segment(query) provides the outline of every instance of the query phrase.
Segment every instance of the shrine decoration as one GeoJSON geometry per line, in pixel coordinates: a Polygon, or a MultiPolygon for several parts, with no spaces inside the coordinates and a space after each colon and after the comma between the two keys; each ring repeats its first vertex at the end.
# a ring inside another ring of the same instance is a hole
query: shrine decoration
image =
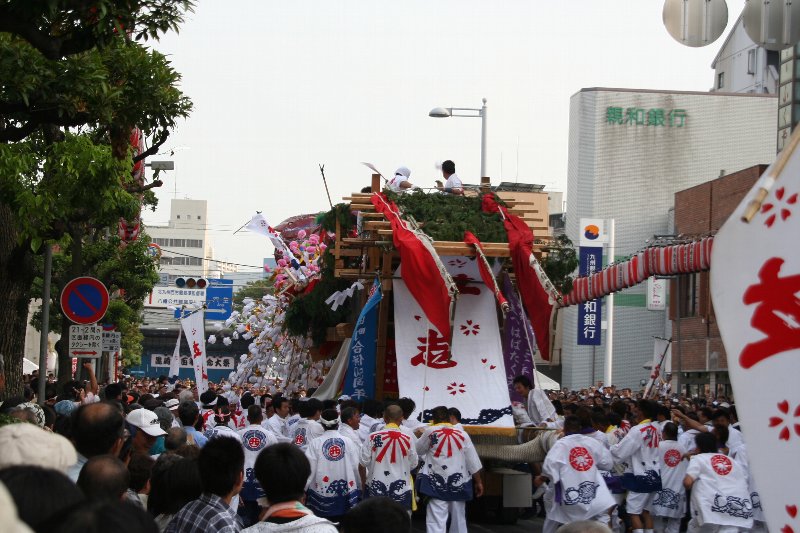
{"type": "Polygon", "coordinates": [[[485,285],[492,290],[502,311],[504,316],[509,310],[509,304],[501,291],[493,274],[492,275],[491,267],[484,253],[482,245],[475,235],[468,231],[464,231],[464,242],[471,245],[475,248],[481,277],[485,285]]]}
{"type": "Polygon", "coordinates": [[[383,214],[390,221],[394,247],[399,251],[402,268],[401,276],[409,291],[420,306],[423,313],[442,337],[450,338],[450,316],[453,303],[458,293],[458,289],[433,248],[431,239],[411,223],[402,219],[399,208],[382,193],[374,193],[371,197],[371,202],[377,211],[383,214]]]}
{"type": "Polygon", "coordinates": [[[560,304],[561,296],[550,281],[533,253],[534,235],[529,226],[519,217],[511,213],[497,202],[491,194],[484,194],[482,207],[485,212],[501,214],[508,238],[512,261],[519,291],[535,334],[537,346],[543,359],[550,360],[550,325],[553,308],[560,304]]]}
{"type": "MultiPolygon", "coordinates": [[[[429,419],[431,409],[438,405],[457,405],[461,412],[463,424],[506,428],[513,425],[494,290],[483,283],[476,258],[453,256],[441,256],[442,263],[458,285],[460,296],[455,305],[452,340],[440,332],[427,317],[418,301],[413,295],[404,279],[395,279],[393,284],[397,378],[400,396],[413,398],[418,410],[412,417],[423,414],[423,419],[429,419]]],[[[407,265],[401,262],[401,277],[407,265]]]]}
{"type": "Polygon", "coordinates": [[[693,242],[664,246],[655,246],[646,248],[624,261],[612,264],[590,275],[574,279],[572,290],[563,297],[563,307],[579,304],[605,296],[643,282],[653,275],[666,276],[695,273],[709,270],[711,266],[711,255],[714,236],[705,236],[693,242]]]}

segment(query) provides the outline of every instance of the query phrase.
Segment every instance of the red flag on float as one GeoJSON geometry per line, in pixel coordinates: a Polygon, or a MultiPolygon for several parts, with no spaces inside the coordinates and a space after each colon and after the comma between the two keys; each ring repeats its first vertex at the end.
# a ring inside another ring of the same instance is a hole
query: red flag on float
{"type": "Polygon", "coordinates": [[[534,235],[529,226],[519,217],[509,214],[507,210],[496,202],[491,194],[484,194],[482,202],[482,208],[484,212],[500,212],[503,217],[518,287],[530,321],[535,333],[537,346],[543,359],[550,360],[550,324],[553,307],[560,296],[549,281],[532,250],[534,235]]]}
{"type": "Polygon", "coordinates": [[[476,251],[476,259],[481,277],[487,287],[493,291],[498,303],[501,307],[504,315],[509,309],[509,305],[506,299],[500,290],[484,252],[482,244],[476,236],[469,231],[465,231],[464,236],[464,242],[475,247],[476,251]]]}
{"type": "Polygon", "coordinates": [[[378,212],[382,213],[391,224],[394,247],[399,250],[401,261],[401,276],[411,294],[420,306],[431,324],[446,338],[450,339],[450,307],[457,290],[453,281],[430,244],[427,237],[411,227],[401,219],[398,207],[382,193],[374,193],[370,199],[378,212]]]}
{"type": "Polygon", "coordinates": [[[743,426],[751,469],[770,531],[800,531],[800,517],[796,511],[800,503],[796,483],[800,470],[800,389],[791,382],[791,377],[800,375],[800,250],[798,238],[800,234],[800,129],[796,129],[788,145],[774,163],[770,165],[715,237],[712,254],[711,289],[713,304],[727,356],[728,368],[735,395],[737,413],[743,426]]]}

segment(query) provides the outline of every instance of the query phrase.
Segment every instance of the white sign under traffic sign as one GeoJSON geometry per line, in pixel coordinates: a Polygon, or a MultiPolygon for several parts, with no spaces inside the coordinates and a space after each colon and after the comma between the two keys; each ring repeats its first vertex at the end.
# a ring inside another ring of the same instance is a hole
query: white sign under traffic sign
{"type": "Polygon", "coordinates": [[[69,353],[72,358],[92,358],[101,356],[103,348],[103,330],[101,326],[93,325],[75,325],[70,326],[69,337],[69,353]]]}
{"type": "Polygon", "coordinates": [[[121,332],[106,331],[102,331],[102,351],[114,352],[120,350],[121,346],[121,332]]]}

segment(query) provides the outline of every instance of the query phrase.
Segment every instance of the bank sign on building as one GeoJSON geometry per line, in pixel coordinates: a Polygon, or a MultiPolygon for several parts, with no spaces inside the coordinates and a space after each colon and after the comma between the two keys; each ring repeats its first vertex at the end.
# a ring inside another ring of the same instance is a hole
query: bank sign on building
{"type": "MultiPolygon", "coordinates": [[[[586,88],[571,97],[566,234],[576,243],[581,235],[580,218],[615,219],[616,260],[621,260],[645,247],[649,238],[671,233],[670,214],[676,192],[752,165],[771,162],[775,155],[777,98],[767,95],[586,88]]],[[[665,308],[647,309],[647,283],[616,294],[614,301],[613,382],[620,386],[638,387],[639,381],[649,374],[642,366],[652,361],[654,336],[671,337],[665,308]]],[[[562,310],[563,339],[562,354],[562,386],[579,389],[602,379],[604,348],[595,346],[595,371],[592,370],[592,345],[578,345],[575,334],[579,320],[577,306],[562,310]]],[[[605,344],[606,331],[601,330],[601,347],[605,344]]],[[[605,264],[613,260],[604,255],[605,264]]]]}

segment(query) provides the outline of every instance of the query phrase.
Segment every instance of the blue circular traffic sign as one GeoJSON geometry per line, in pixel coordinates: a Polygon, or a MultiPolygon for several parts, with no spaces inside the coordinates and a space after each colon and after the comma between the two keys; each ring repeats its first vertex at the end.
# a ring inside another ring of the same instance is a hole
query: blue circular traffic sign
{"type": "Polygon", "coordinates": [[[62,291],[60,299],[62,311],[69,320],[78,324],[90,324],[98,322],[105,314],[108,307],[109,299],[108,291],[101,281],[91,277],[79,277],[68,282],[62,291]]]}

